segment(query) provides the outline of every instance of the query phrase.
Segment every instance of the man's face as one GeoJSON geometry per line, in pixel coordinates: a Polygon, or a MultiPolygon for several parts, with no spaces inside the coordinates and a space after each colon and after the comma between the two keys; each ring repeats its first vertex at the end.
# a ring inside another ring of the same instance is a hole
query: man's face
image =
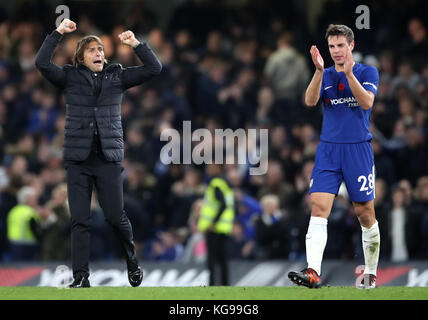
{"type": "Polygon", "coordinates": [[[353,41],[349,44],[347,41],[346,37],[341,35],[337,35],[339,36],[329,36],[327,40],[328,40],[328,44],[329,50],[331,57],[336,65],[344,65],[345,61],[345,59],[348,48],[352,51],[354,47],[354,41],[353,41]]]}
{"type": "Polygon", "coordinates": [[[86,47],[84,51],[83,60],[84,65],[86,65],[91,71],[96,72],[100,72],[103,70],[104,62],[104,50],[102,45],[101,45],[96,41],[91,41],[86,47]]]}

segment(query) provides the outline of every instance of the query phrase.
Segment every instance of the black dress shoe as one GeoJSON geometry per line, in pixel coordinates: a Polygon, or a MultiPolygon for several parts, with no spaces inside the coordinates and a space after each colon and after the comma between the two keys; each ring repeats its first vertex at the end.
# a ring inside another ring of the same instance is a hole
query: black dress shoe
{"type": "Polygon", "coordinates": [[[140,266],[137,265],[135,268],[128,268],[128,278],[129,282],[132,287],[137,287],[142,283],[143,277],[143,272],[140,267],[140,266]]]}
{"type": "Polygon", "coordinates": [[[90,288],[90,283],[88,279],[83,277],[84,278],[79,278],[74,280],[69,286],[69,288],[90,288]]]}

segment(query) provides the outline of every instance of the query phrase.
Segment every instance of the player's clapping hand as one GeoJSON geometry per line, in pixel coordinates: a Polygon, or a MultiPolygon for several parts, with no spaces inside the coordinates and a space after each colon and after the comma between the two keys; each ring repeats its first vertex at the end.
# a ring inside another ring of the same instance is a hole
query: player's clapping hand
{"type": "Polygon", "coordinates": [[[310,55],[311,53],[312,60],[317,70],[322,71],[324,70],[324,62],[322,57],[317,47],[313,45],[310,50],[310,55]]]}
{"type": "Polygon", "coordinates": [[[66,18],[61,23],[57,28],[56,30],[61,34],[68,33],[75,31],[77,28],[77,27],[76,23],[66,18]]]}
{"type": "Polygon", "coordinates": [[[124,32],[123,32],[120,34],[118,36],[122,44],[128,45],[134,47],[136,47],[139,43],[139,42],[135,37],[134,33],[132,31],[128,30],[124,32]]]}
{"type": "Polygon", "coordinates": [[[353,58],[352,52],[350,48],[351,47],[348,47],[345,58],[344,69],[345,74],[348,75],[352,74],[353,70],[354,61],[353,58]]]}

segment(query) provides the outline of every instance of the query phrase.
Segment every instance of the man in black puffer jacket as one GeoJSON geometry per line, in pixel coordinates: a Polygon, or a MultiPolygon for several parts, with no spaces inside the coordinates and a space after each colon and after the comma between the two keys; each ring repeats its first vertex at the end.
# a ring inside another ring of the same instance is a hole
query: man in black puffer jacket
{"type": "Polygon", "coordinates": [[[143,83],[159,73],[163,67],[149,46],[139,42],[131,31],[122,32],[119,37],[122,43],[131,46],[144,65],[124,68],[119,64],[108,64],[104,57],[103,44],[97,36],[90,35],[84,37],[77,43],[72,65],[58,66],[50,61],[55,49],[64,34],[76,31],[76,23],[68,19],[64,19],[58,28],[46,37],[37,55],[35,64],[45,78],[64,91],[66,103],[66,121],[63,157],[67,174],[68,194],[72,225],[71,236],[72,264],[74,280],[70,287],[89,287],[89,269],[90,241],[89,234],[90,206],[93,188],[96,188],[98,200],[108,222],[119,240],[126,258],[129,282],[133,286],[140,286],[143,276],[142,271],[137,260],[131,224],[123,208],[123,187],[121,173],[123,169],[121,163],[124,153],[123,131],[121,121],[121,104],[124,90],[143,83]]]}

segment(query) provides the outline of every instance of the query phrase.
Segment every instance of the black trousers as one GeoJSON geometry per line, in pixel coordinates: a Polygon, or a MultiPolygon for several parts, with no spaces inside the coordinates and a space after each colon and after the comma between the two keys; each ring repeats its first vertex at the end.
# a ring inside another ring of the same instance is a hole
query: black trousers
{"type": "Polygon", "coordinates": [[[228,257],[227,252],[226,245],[228,237],[226,234],[222,234],[208,231],[205,235],[206,242],[207,248],[207,265],[210,274],[209,279],[209,285],[212,286],[216,285],[217,281],[216,272],[216,267],[218,264],[220,271],[220,283],[223,287],[229,285],[228,257]]]}
{"type": "Polygon", "coordinates": [[[82,276],[89,277],[90,239],[90,232],[89,228],[91,215],[90,211],[91,199],[94,187],[96,190],[98,201],[104,213],[107,222],[112,228],[114,233],[119,241],[127,263],[128,268],[133,268],[137,263],[132,227],[123,207],[123,181],[121,174],[123,169],[120,162],[107,162],[98,148],[93,148],[88,158],[84,161],[67,161],[65,165],[67,173],[68,198],[71,215],[71,252],[73,275],[75,279],[82,276]]]}

